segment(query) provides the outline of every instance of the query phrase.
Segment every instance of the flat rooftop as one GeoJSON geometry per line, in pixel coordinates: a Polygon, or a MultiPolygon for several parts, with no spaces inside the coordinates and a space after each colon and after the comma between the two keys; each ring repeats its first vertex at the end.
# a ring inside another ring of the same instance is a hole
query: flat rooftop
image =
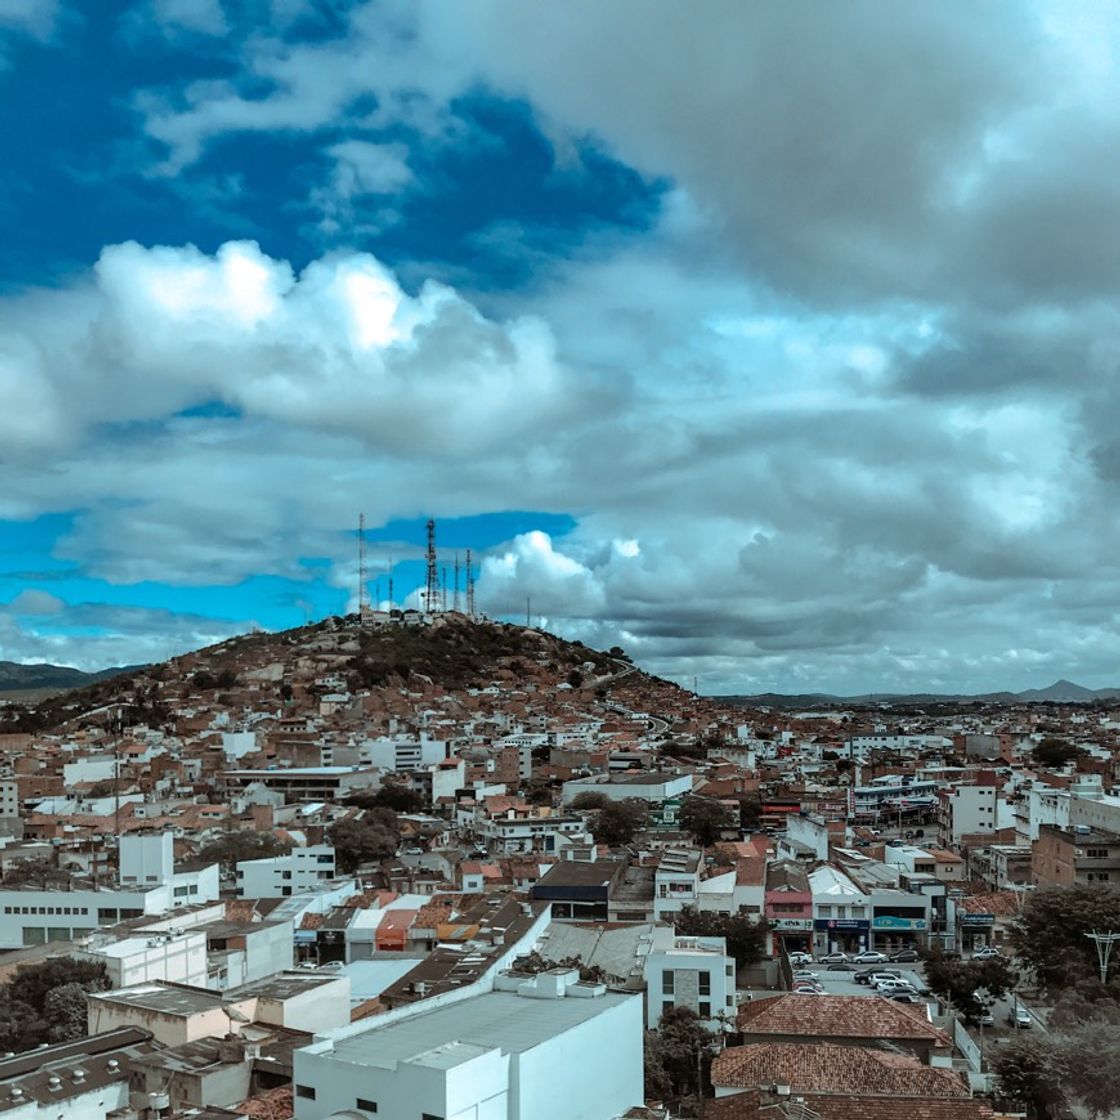
{"type": "Polygon", "coordinates": [[[494,1048],[506,1053],[523,1053],[589,1020],[606,1010],[638,996],[611,992],[595,998],[533,999],[506,992],[490,992],[446,1006],[415,1014],[381,1028],[374,1021],[369,1030],[334,1043],[334,1058],[351,1064],[393,1070],[399,1063],[417,1059],[426,1064],[450,1069],[494,1048]]]}

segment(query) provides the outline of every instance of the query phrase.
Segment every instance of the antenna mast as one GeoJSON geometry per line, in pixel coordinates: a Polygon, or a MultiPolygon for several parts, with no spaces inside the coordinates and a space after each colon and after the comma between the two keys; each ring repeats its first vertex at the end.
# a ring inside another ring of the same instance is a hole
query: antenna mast
{"type": "Polygon", "coordinates": [[[392,612],[394,605],[394,592],[393,569],[393,561],[391,556],[388,563],[388,611],[392,612]]]}
{"type": "Polygon", "coordinates": [[[441,580],[440,609],[445,612],[448,610],[447,587],[447,568],[444,564],[441,568],[441,580]]]}
{"type": "Polygon", "coordinates": [[[459,553],[455,552],[454,569],[453,610],[457,613],[461,611],[460,587],[460,568],[459,553]]]}
{"type": "Polygon", "coordinates": [[[369,624],[371,620],[370,604],[366,582],[366,559],[364,529],[365,530],[364,513],[359,513],[358,542],[359,623],[364,626],[369,624]]]}
{"type": "Polygon", "coordinates": [[[471,549],[466,549],[466,609],[469,617],[475,618],[475,590],[471,549]]]}
{"type": "Polygon", "coordinates": [[[435,542],[435,523],[433,519],[429,519],[427,523],[427,570],[425,600],[425,609],[428,614],[434,613],[438,610],[439,598],[439,578],[435,542]]]}

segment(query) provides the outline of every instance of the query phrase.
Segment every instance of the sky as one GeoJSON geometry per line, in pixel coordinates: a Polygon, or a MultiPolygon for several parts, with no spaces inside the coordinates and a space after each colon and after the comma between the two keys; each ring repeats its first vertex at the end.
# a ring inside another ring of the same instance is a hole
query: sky
{"type": "Polygon", "coordinates": [[[646,669],[709,693],[1022,690],[1066,677],[1092,687],[1120,685],[1120,10],[1115,3],[790,3],[546,0],[105,0],[0,0],[0,659],[95,667],[153,661],[257,627],[281,629],[357,606],[357,516],[365,514],[371,598],[416,605],[427,518],[435,518],[442,565],[473,550],[479,607],[493,617],[532,621],[598,647],[621,645],[646,669]]]}

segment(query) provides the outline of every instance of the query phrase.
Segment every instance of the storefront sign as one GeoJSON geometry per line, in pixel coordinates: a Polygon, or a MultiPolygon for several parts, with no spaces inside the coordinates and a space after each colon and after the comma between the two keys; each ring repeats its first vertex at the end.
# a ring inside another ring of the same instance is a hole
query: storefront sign
{"type": "Polygon", "coordinates": [[[877,916],[873,919],[872,928],[879,930],[924,930],[928,927],[925,919],[909,919],[892,916],[877,916]]]}
{"type": "Polygon", "coordinates": [[[958,912],[958,918],[961,925],[970,926],[990,926],[994,925],[994,915],[990,914],[968,913],[962,913],[958,912]]]}
{"type": "Polygon", "coordinates": [[[818,930],[834,930],[867,931],[870,927],[870,922],[866,920],[846,919],[817,919],[814,926],[818,930]]]}
{"type": "Polygon", "coordinates": [[[768,921],[771,926],[778,931],[789,930],[807,931],[813,929],[813,923],[811,919],[803,918],[769,918],[768,921]]]}

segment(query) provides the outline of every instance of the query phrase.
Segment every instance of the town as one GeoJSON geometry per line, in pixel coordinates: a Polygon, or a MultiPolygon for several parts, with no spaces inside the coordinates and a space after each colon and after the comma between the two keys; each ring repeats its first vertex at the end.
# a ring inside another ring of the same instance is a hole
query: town
{"type": "Polygon", "coordinates": [[[764,707],[709,699],[643,673],[620,647],[599,652],[532,628],[447,611],[368,610],[289,631],[253,634],[68,692],[2,698],[0,796],[0,1101],[7,1117],[71,1120],[317,1120],[376,1116],[380,1120],[668,1120],[811,1120],[1103,1116],[1120,1104],[1120,990],[1108,954],[1120,936],[1120,702],[1004,701],[764,707]]]}

